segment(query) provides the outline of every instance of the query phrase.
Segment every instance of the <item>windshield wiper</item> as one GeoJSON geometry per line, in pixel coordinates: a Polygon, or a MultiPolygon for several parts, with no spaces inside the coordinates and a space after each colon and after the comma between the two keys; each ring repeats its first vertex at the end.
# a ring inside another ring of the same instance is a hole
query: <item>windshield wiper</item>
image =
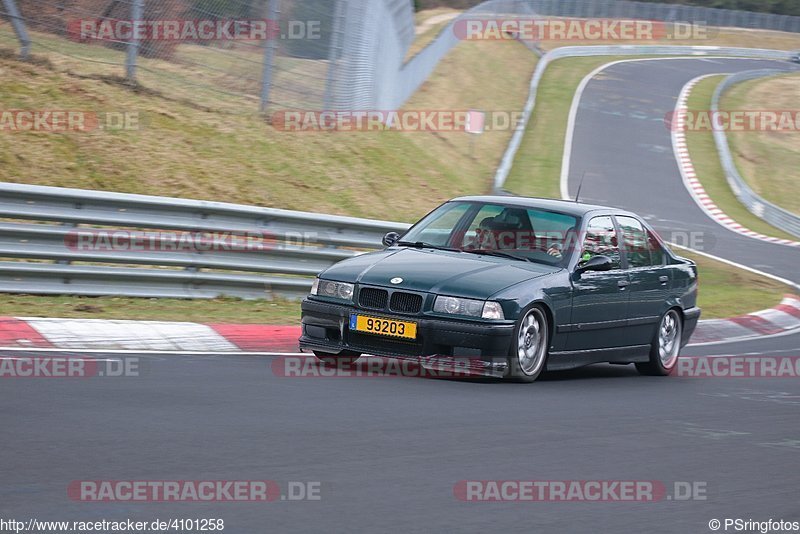
{"type": "Polygon", "coordinates": [[[487,255],[492,256],[503,257],[513,259],[520,261],[525,261],[534,263],[538,263],[536,261],[530,258],[523,256],[516,255],[502,251],[481,249],[477,249],[473,250],[464,250],[464,252],[481,255],[487,255]]]}
{"type": "Polygon", "coordinates": [[[454,248],[441,246],[436,245],[419,241],[412,242],[408,241],[399,241],[394,244],[401,246],[404,246],[416,248],[429,248],[439,250],[449,251],[456,252],[462,252],[462,250],[454,248]]]}

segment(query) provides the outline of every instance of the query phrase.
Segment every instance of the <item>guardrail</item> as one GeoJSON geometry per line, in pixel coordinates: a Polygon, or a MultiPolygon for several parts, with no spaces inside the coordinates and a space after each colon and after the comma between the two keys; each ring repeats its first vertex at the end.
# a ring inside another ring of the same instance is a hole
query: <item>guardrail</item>
{"type": "MultiPolygon", "coordinates": [[[[740,175],[734,161],[726,135],[724,130],[714,129],[713,134],[719,155],[721,164],[728,183],[738,200],[752,213],[763,220],[796,236],[800,237],[800,216],[790,212],[764,199],[754,192],[740,175]]],[[[786,72],[772,69],[763,69],[737,73],[726,77],[724,81],[717,86],[712,98],[711,109],[712,114],[718,112],[721,96],[734,85],[748,80],[782,74],[786,72]]]]}
{"type": "Polygon", "coordinates": [[[211,298],[223,295],[245,298],[296,297],[307,294],[313,275],[339,260],[382,247],[381,238],[388,231],[404,231],[408,224],[196,200],[3,183],[0,187],[0,228],[0,291],[35,294],[109,295],[146,297],[211,298]]]}
{"type": "Polygon", "coordinates": [[[767,59],[790,60],[791,52],[781,50],[702,46],[619,45],[621,46],[574,46],[557,48],[544,55],[538,62],[530,83],[529,94],[521,117],[494,177],[494,190],[501,191],[507,179],[533,113],[539,84],[548,66],[555,60],[572,57],[641,55],[646,56],[721,56],[767,59]]]}

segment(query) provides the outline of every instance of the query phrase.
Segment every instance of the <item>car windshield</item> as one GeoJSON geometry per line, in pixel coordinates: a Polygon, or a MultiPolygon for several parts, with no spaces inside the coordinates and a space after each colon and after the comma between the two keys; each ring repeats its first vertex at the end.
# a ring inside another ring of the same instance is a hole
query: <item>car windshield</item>
{"type": "Polygon", "coordinates": [[[459,250],[465,252],[561,266],[566,264],[575,247],[580,219],[572,215],[544,209],[494,203],[457,201],[444,204],[425,217],[402,237],[400,246],[426,246],[459,250]]]}

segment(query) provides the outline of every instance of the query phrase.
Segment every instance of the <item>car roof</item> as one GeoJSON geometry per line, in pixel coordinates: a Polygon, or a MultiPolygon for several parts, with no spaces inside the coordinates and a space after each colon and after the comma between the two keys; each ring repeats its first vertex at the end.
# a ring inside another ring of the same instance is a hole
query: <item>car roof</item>
{"type": "Polygon", "coordinates": [[[555,211],[579,217],[582,217],[589,213],[596,211],[611,212],[615,214],[626,215],[635,215],[626,211],[611,207],[583,203],[566,200],[512,196],[488,195],[483,196],[468,196],[455,198],[450,201],[466,201],[471,202],[494,203],[555,211]]]}

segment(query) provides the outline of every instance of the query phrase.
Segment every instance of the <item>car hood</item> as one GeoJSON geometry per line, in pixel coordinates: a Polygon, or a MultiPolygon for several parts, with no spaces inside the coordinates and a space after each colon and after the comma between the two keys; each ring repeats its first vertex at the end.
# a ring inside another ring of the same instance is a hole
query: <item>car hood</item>
{"type": "Polygon", "coordinates": [[[339,262],[322,273],[321,277],[334,280],[449,295],[486,299],[503,289],[521,282],[559,271],[556,267],[503,258],[427,249],[422,250],[405,248],[386,250],[362,255],[339,262]],[[402,278],[402,283],[392,284],[391,279],[402,278]]]}

